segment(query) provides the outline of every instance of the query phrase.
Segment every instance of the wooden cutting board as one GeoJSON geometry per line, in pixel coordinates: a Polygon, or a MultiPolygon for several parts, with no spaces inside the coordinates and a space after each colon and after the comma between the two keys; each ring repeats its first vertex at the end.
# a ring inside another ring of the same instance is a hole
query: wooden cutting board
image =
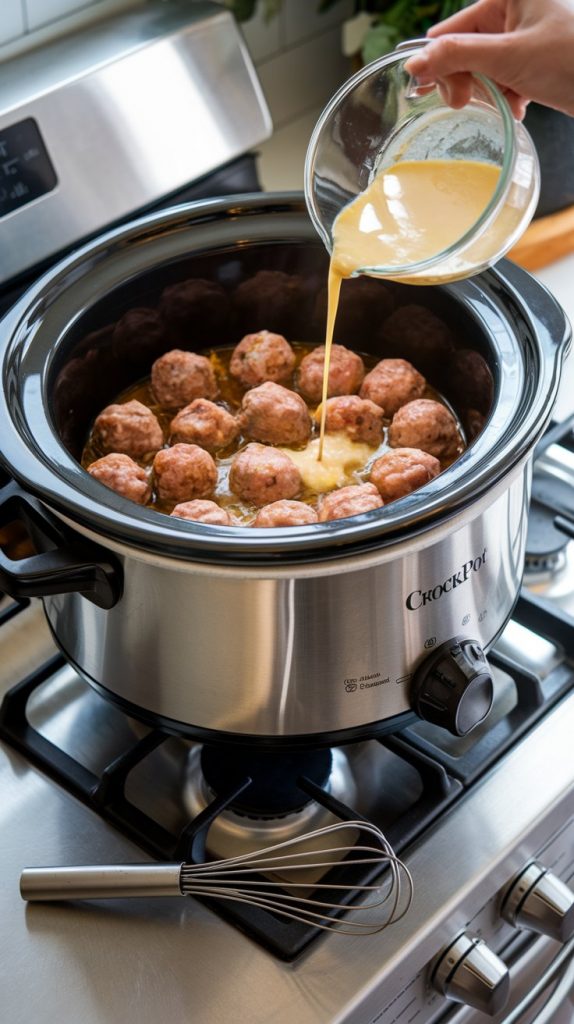
{"type": "Polygon", "coordinates": [[[537,270],[569,254],[574,252],[574,205],[559,212],[533,221],[517,244],[507,254],[508,258],[528,270],[537,270]]]}

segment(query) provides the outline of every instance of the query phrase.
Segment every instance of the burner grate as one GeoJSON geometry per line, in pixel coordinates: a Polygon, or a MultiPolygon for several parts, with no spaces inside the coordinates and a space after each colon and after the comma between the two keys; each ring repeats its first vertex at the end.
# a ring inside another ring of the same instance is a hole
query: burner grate
{"type": "MultiPolygon", "coordinates": [[[[0,736],[30,761],[157,860],[199,862],[205,859],[206,839],[210,826],[252,784],[249,777],[241,778],[178,831],[167,828],[126,798],[126,787],[131,773],[173,736],[160,730],[153,730],[129,744],[98,773],[91,771],[48,739],[29,722],[28,705],[33,695],[66,664],[60,654],[8,691],[0,708],[0,736]]],[[[387,737],[368,741],[382,746],[415,768],[421,779],[420,796],[386,830],[387,838],[398,854],[463,791],[460,783],[450,777],[444,767],[427,755],[412,748],[400,738],[387,737]]],[[[203,902],[282,960],[293,960],[322,932],[314,926],[281,918],[269,911],[243,904],[215,903],[206,898],[203,902]]],[[[363,815],[336,798],[312,780],[303,776],[297,782],[306,798],[317,802],[337,820],[366,820],[363,815]]],[[[349,866],[343,859],[322,878],[323,883],[351,887],[370,884],[380,871],[380,865],[349,866]]],[[[339,900],[342,912],[353,899],[352,890],[343,896],[333,888],[332,900],[339,900]]]]}
{"type": "Polygon", "coordinates": [[[30,603],[28,598],[15,600],[8,599],[9,603],[0,609],[0,627],[6,623],[15,616],[28,607],[30,603]]]}

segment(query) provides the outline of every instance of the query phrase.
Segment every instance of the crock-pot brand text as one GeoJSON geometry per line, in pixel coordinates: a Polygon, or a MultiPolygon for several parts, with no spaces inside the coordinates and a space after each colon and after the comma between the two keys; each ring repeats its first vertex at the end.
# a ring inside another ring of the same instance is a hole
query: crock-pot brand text
{"type": "Polygon", "coordinates": [[[408,596],[405,603],[408,610],[413,611],[441,598],[445,594],[450,592],[467,581],[473,573],[479,571],[485,563],[486,557],[486,547],[482,553],[464,563],[461,568],[442,582],[427,590],[414,590],[408,596]]]}

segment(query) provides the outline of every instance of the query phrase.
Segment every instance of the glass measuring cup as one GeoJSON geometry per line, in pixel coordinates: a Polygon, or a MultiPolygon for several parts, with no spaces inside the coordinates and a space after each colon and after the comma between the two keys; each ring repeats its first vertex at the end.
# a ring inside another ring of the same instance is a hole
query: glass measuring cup
{"type": "Polygon", "coordinates": [[[535,211],[540,185],[539,163],[533,143],[522,124],[514,120],[508,104],[496,86],[482,76],[474,74],[472,99],[462,110],[453,110],[443,100],[437,87],[419,89],[404,68],[405,63],[426,41],[404,43],[394,52],[367,65],[341,87],[321,114],[310,140],[305,165],[305,195],[309,214],[328,251],[332,252],[334,223],[340,211],[370,184],[379,172],[403,160],[458,160],[487,162],[499,168],[500,173],[492,196],[475,223],[450,246],[419,262],[360,267],[356,273],[414,283],[432,283],[472,276],[496,262],[519,239],[535,211]]]}

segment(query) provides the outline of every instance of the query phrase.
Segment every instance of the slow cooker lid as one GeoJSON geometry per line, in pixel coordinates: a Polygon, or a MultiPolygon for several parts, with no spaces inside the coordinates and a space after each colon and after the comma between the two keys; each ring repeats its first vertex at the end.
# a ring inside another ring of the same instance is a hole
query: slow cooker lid
{"type": "MultiPolygon", "coordinates": [[[[461,328],[460,347],[482,350],[494,375],[495,393],[485,427],[461,457],[427,486],[379,510],[347,519],[301,527],[270,529],[215,527],[182,521],[133,504],[100,484],[80,467],[75,436],[66,438],[66,423],[74,414],[57,395],[63,372],[81,357],[97,392],[106,393],[110,364],[93,355],[105,349],[111,326],[131,306],[153,306],[154,296],[169,281],[213,276],[229,290],[258,269],[274,267],[301,280],[311,303],[325,282],[327,258],[315,235],[299,195],[261,195],[198,203],[142,218],[126,228],[114,230],[56,266],[31,288],[5,319],[0,414],[1,449],[6,466],[25,487],[56,510],[88,528],[123,543],[189,559],[258,562],[329,558],[356,548],[387,543],[425,529],[469,504],[527,455],[547,423],[557,391],[561,361],[569,340],[568,322],[545,290],[525,273],[506,263],[471,280],[440,288],[420,289],[399,285],[402,304],[430,303],[451,311],[461,328]]],[[[144,374],[137,358],[119,361],[133,382],[144,374]]],[[[227,339],[223,327],[216,338],[203,336],[203,344],[214,346],[227,339]]],[[[229,339],[239,340],[237,320],[232,317],[228,326],[229,339]]],[[[306,306],[299,303],[299,331],[306,306]]],[[[365,349],[362,338],[353,347],[365,349]]],[[[114,399],[114,391],[99,407],[114,399]]]]}

